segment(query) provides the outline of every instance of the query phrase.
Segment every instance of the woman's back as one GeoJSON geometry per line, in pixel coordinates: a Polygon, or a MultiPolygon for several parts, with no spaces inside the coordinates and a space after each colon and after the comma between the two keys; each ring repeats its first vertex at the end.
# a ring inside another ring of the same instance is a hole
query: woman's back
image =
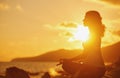
{"type": "Polygon", "coordinates": [[[104,33],[104,26],[101,21],[102,19],[99,13],[95,11],[89,11],[86,13],[83,23],[84,21],[84,25],[88,27],[90,32],[90,36],[88,40],[88,41],[85,42],[83,46],[84,47],[84,51],[87,55],[85,59],[84,63],[95,66],[100,67],[105,67],[104,62],[102,57],[101,48],[101,38],[103,37],[104,33]]]}
{"type": "Polygon", "coordinates": [[[83,19],[84,25],[85,26],[87,26],[90,32],[90,36],[88,40],[89,41],[87,41],[83,44],[84,50],[83,57],[80,55],[72,59],[73,60],[71,61],[69,60],[65,61],[67,60],[63,60],[63,66],[62,66],[65,71],[71,74],[75,74],[75,77],[73,78],[100,78],[104,75],[105,71],[105,67],[104,62],[102,57],[101,48],[101,39],[104,34],[104,26],[101,21],[102,18],[100,16],[98,12],[94,11],[88,11],[85,16],[84,21],[83,19]],[[83,59],[83,63],[81,64],[82,63],[78,63],[76,64],[75,62],[71,62],[74,60],[80,60],[83,59]],[[77,72],[77,76],[76,74],[77,72]]]}
{"type": "Polygon", "coordinates": [[[84,46],[84,53],[85,51],[87,55],[84,61],[84,63],[91,65],[93,65],[99,67],[104,67],[105,66],[104,63],[102,56],[101,49],[101,39],[96,33],[96,35],[95,37],[95,33],[94,35],[91,35],[91,36],[87,42],[85,42],[83,46],[84,46]]]}

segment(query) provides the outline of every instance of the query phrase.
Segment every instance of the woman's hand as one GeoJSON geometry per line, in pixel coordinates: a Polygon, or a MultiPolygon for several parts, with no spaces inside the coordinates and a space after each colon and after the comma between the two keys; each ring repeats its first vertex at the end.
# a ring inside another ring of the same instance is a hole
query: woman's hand
{"type": "Polygon", "coordinates": [[[57,64],[57,66],[62,64],[67,61],[70,61],[70,59],[61,59],[59,60],[59,64],[57,64]]]}

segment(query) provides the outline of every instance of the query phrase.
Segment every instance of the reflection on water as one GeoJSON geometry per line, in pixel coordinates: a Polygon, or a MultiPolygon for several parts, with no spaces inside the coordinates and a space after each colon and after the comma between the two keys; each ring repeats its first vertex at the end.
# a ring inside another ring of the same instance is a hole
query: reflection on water
{"type": "Polygon", "coordinates": [[[41,75],[43,75],[43,72],[50,71],[52,75],[56,75],[57,73],[56,74],[55,70],[58,70],[62,68],[56,66],[57,62],[1,62],[0,65],[0,74],[4,74],[6,69],[6,68],[15,66],[19,68],[26,70],[24,71],[35,72],[39,72],[41,73],[37,76],[33,76],[30,78],[40,78],[41,75]]]}
{"type": "MultiPolygon", "coordinates": [[[[15,66],[19,68],[32,73],[36,73],[39,72],[39,74],[38,75],[30,76],[30,78],[41,78],[41,75],[42,77],[45,72],[49,72],[52,77],[59,75],[56,71],[59,70],[61,70],[61,68],[59,65],[58,67],[56,66],[57,62],[1,62],[0,65],[0,75],[4,75],[6,70],[6,68],[12,67],[15,66]]],[[[115,67],[116,66],[112,66],[114,67],[114,69],[113,69],[109,72],[108,72],[104,75],[109,76],[111,76],[115,74],[116,77],[116,73],[113,71],[117,69],[117,70],[120,69],[120,67],[115,68],[115,67]]],[[[106,66],[108,66],[112,64],[113,63],[105,63],[106,66]]],[[[118,76],[120,73],[118,72],[117,73],[118,76]]],[[[119,75],[118,77],[120,77],[119,75]]]]}

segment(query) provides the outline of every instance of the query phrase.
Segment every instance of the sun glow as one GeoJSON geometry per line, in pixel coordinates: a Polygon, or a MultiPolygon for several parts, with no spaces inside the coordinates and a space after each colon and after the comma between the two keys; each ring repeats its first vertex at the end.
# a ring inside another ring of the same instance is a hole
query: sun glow
{"type": "Polygon", "coordinates": [[[49,71],[49,72],[51,76],[56,76],[60,74],[53,68],[50,68],[49,71]]]}
{"type": "Polygon", "coordinates": [[[88,27],[82,26],[83,25],[78,25],[76,29],[74,29],[76,30],[71,32],[73,36],[70,38],[69,37],[69,41],[73,41],[78,40],[84,42],[88,40],[89,36],[89,31],[88,27]]]}

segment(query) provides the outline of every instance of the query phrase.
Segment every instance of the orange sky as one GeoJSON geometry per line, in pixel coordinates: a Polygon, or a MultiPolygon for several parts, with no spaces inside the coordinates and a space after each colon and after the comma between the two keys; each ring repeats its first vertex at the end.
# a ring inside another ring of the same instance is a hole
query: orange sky
{"type": "Polygon", "coordinates": [[[8,61],[14,58],[18,57],[35,56],[51,50],[55,50],[63,48],[68,49],[76,49],[81,48],[81,42],[79,41],[68,42],[68,36],[66,36],[67,31],[65,30],[72,28],[70,25],[66,27],[66,25],[70,23],[75,23],[82,24],[82,21],[86,12],[87,11],[91,10],[95,10],[99,11],[103,19],[103,22],[106,26],[106,31],[104,39],[103,37],[102,45],[104,46],[112,44],[116,42],[120,41],[120,1],[118,0],[109,0],[109,3],[108,0],[11,0],[0,0],[0,61],[8,61]],[[65,22],[66,24],[65,26],[60,26],[62,25],[60,24],[64,25],[65,22]]]}

